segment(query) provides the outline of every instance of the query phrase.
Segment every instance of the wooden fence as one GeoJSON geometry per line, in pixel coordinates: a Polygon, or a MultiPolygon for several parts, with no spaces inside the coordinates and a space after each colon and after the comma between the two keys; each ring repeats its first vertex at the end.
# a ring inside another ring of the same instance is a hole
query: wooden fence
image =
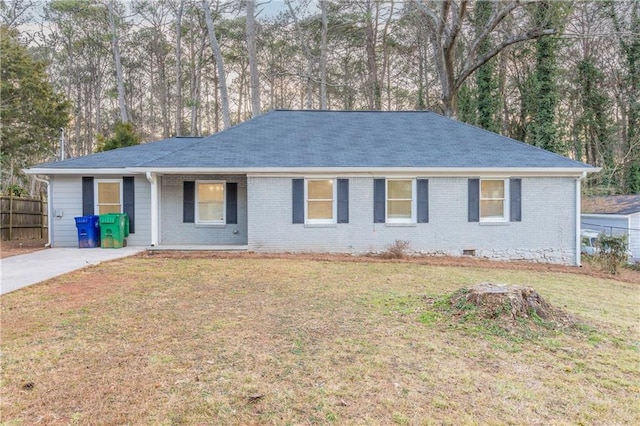
{"type": "Polygon", "coordinates": [[[47,202],[42,198],[35,198],[17,197],[11,196],[0,196],[0,227],[2,240],[12,240],[35,239],[46,238],[48,231],[48,211],[47,202]]]}

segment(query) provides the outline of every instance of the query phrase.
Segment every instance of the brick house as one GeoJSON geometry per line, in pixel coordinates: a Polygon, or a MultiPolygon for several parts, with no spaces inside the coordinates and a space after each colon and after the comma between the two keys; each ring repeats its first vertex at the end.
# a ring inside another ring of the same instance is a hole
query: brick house
{"type": "Polygon", "coordinates": [[[44,176],[49,180],[52,247],[77,245],[74,217],[113,211],[127,212],[132,220],[128,244],[160,248],[243,249],[253,251],[332,252],[363,253],[381,251],[398,239],[408,241],[412,251],[425,254],[472,255],[498,259],[521,259],[551,263],[580,264],[580,181],[589,173],[599,169],[490,132],[425,111],[395,112],[363,111],[273,111],[207,137],[179,137],[27,168],[26,173],[44,176]]]}

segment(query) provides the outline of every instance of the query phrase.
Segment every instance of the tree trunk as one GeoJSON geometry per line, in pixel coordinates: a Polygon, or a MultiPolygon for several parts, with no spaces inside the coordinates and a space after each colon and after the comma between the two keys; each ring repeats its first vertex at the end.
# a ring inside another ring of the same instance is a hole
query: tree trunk
{"type": "Polygon", "coordinates": [[[385,23],[382,36],[383,54],[383,61],[381,81],[384,81],[386,76],[387,107],[387,111],[392,109],[392,97],[391,80],[390,47],[388,42],[389,26],[392,20],[394,12],[394,7],[395,5],[393,0],[390,1],[390,9],[388,18],[385,23]]]}
{"type": "Polygon", "coordinates": [[[215,30],[209,6],[208,0],[203,0],[202,5],[204,12],[209,36],[216,63],[218,77],[223,120],[224,127],[225,129],[231,126],[231,121],[228,97],[226,79],[222,53],[215,34],[215,30]]]}
{"type": "Polygon", "coordinates": [[[377,30],[379,11],[379,5],[375,2],[375,12],[371,10],[372,6],[371,3],[367,3],[367,7],[366,14],[369,20],[366,24],[366,45],[367,63],[369,94],[369,108],[373,110],[381,110],[381,95],[380,84],[378,80],[378,70],[376,46],[377,44],[377,30]]]}
{"type": "Polygon", "coordinates": [[[320,77],[321,81],[320,86],[320,109],[323,110],[329,109],[327,107],[327,47],[328,23],[326,0],[320,0],[321,12],[321,18],[322,22],[321,39],[320,69],[320,77]]]}
{"type": "Polygon", "coordinates": [[[255,0],[246,0],[246,36],[250,74],[251,97],[252,113],[252,117],[259,115],[261,111],[260,86],[259,77],[259,73],[257,61],[256,35],[255,24],[255,0]]]}
{"type": "Polygon", "coordinates": [[[306,97],[305,105],[306,109],[312,109],[312,88],[313,78],[312,80],[313,67],[315,60],[313,55],[306,41],[293,7],[291,5],[290,0],[284,0],[294,21],[297,36],[305,54],[307,61],[307,67],[305,79],[306,79],[306,92],[305,99],[306,97]]]}
{"type": "Polygon", "coordinates": [[[182,122],[183,118],[182,109],[182,87],[181,52],[182,28],[182,16],[184,8],[184,0],[180,0],[177,16],[176,29],[176,47],[175,51],[176,59],[176,107],[175,130],[176,136],[180,136],[182,133],[182,122]]]}
{"type": "Polygon", "coordinates": [[[108,9],[110,32],[111,30],[111,41],[116,71],[117,82],[118,100],[120,111],[120,118],[122,123],[127,123],[129,119],[127,112],[125,97],[125,93],[121,61],[118,43],[118,37],[115,22],[114,0],[110,0],[107,4],[108,9]]]}

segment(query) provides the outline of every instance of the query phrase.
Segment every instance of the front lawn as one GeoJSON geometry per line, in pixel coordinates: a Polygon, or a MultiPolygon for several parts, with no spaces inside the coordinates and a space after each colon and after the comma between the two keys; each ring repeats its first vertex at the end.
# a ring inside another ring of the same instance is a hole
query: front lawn
{"type": "Polygon", "coordinates": [[[637,424],[640,420],[640,285],[579,274],[539,270],[425,265],[417,263],[328,261],[292,257],[270,258],[249,255],[176,257],[147,254],[95,266],[2,297],[2,372],[0,416],[5,424],[320,424],[563,423],[637,424]],[[486,323],[450,316],[441,308],[443,297],[462,287],[488,281],[532,286],[549,302],[575,317],[577,321],[561,329],[524,327],[517,333],[486,323]]]}

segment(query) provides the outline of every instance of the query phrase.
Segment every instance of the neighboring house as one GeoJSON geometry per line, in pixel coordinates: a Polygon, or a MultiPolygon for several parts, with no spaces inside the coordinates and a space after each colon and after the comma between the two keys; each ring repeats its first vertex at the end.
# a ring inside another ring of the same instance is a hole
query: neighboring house
{"type": "Polygon", "coordinates": [[[579,265],[580,180],[598,169],[502,136],[425,111],[394,112],[273,111],[205,138],[179,137],[32,167],[26,173],[45,176],[50,180],[51,242],[53,247],[77,245],[74,217],[119,210],[128,213],[132,221],[128,244],[165,247],[192,246],[233,246],[253,251],[378,253],[397,240],[409,241],[411,250],[419,253],[479,256],[498,259],[518,259],[579,265]]]}
{"type": "Polygon", "coordinates": [[[587,197],[582,200],[581,228],[584,230],[588,229],[599,233],[603,232],[609,235],[620,235],[625,234],[629,237],[628,242],[632,258],[634,262],[640,261],[640,195],[619,195],[617,196],[587,197]]]}

